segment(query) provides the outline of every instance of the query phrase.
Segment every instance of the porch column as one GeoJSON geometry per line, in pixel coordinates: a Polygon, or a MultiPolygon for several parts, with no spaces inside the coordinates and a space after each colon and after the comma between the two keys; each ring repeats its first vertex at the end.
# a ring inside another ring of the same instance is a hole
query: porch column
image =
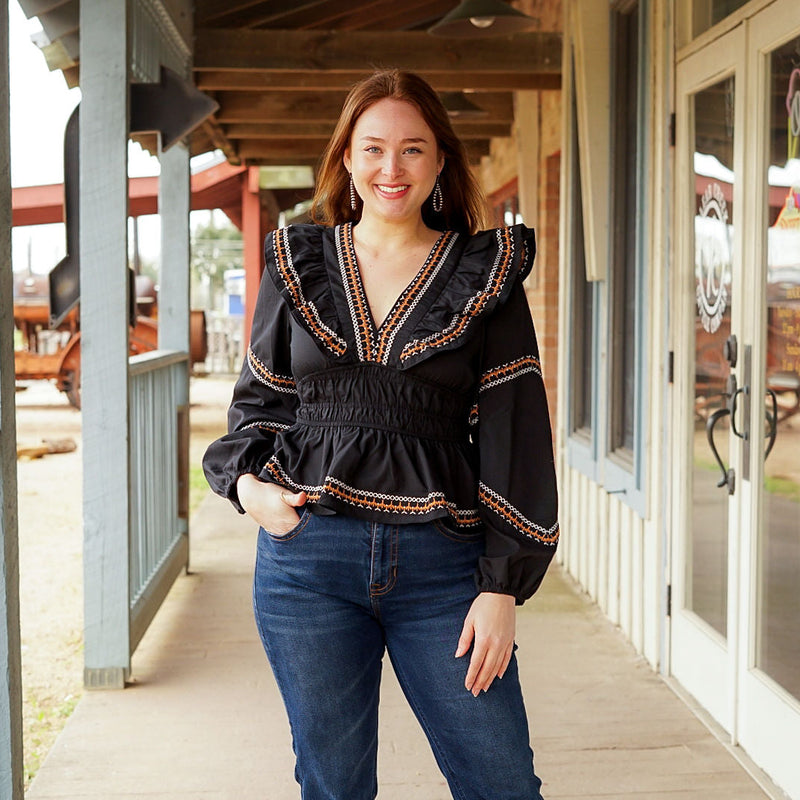
{"type": "Polygon", "coordinates": [[[13,342],[13,286],[11,248],[11,199],[9,154],[8,3],[0,5],[0,78],[0,796],[9,800],[23,800],[22,715],[20,650],[16,459],[15,386],[13,342]]]}
{"type": "Polygon", "coordinates": [[[244,346],[248,346],[251,328],[261,276],[263,240],[261,218],[261,207],[259,193],[259,167],[249,167],[242,184],[242,217],[243,255],[245,274],[245,295],[244,324],[242,333],[244,346]]]}
{"type": "MultiPolygon", "coordinates": [[[[159,278],[159,348],[191,353],[190,318],[190,235],[191,179],[189,150],[181,143],[176,143],[168,151],[159,153],[161,172],[159,184],[159,212],[161,219],[161,266],[159,278]]],[[[177,388],[179,442],[177,443],[179,467],[179,508],[181,533],[188,535],[189,459],[189,372],[191,365],[191,356],[177,388]]]]}
{"type": "Polygon", "coordinates": [[[130,669],[129,564],[128,560],[129,496],[128,308],[129,292],[127,261],[127,182],[129,27],[128,0],[82,0],[80,7],[81,118],[80,123],[80,234],[84,557],[85,633],[84,683],[91,688],[123,688],[130,669]]]}

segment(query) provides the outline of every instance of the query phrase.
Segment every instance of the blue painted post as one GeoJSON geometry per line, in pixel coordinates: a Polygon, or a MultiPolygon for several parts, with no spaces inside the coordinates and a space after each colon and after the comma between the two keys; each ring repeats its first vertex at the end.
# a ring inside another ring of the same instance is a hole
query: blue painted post
{"type": "Polygon", "coordinates": [[[19,578],[17,512],[15,391],[13,341],[13,284],[11,250],[11,201],[9,147],[9,94],[8,3],[0,3],[0,137],[0,797],[9,800],[23,800],[22,714],[19,613],[19,578]]]}

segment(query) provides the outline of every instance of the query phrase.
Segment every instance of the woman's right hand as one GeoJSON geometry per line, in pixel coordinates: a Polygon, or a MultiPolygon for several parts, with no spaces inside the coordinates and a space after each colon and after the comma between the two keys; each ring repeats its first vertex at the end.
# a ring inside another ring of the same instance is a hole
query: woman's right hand
{"type": "Polygon", "coordinates": [[[298,509],[306,503],[307,497],[305,492],[292,493],[277,484],[260,481],[255,475],[247,473],[240,476],[237,480],[237,491],[240,503],[250,517],[263,528],[273,534],[282,535],[290,532],[299,522],[298,509]]]}

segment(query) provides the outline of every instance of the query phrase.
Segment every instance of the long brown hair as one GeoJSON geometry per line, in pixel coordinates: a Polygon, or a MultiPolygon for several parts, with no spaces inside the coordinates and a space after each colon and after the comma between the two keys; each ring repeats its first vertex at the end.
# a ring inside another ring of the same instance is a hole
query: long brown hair
{"type": "Polygon", "coordinates": [[[349,176],[343,164],[344,151],[349,147],[353,130],[358,119],[369,107],[380,100],[387,98],[408,102],[417,109],[435,136],[438,148],[445,160],[439,179],[443,196],[442,211],[437,213],[433,209],[431,196],[422,205],[422,219],[432,229],[473,233],[483,227],[485,220],[485,201],[484,196],[470,168],[464,145],[454,132],[447,113],[437,94],[428,83],[416,74],[395,70],[378,71],[355,85],[348,94],[332,137],[323,155],[311,208],[311,218],[318,223],[332,225],[361,219],[362,201],[356,196],[356,210],[351,209],[349,189],[349,176]]]}

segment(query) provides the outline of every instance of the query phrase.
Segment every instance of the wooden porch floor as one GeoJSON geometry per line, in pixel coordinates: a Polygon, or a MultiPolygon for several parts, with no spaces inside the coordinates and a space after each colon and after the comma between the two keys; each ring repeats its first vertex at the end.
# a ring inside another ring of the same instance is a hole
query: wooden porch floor
{"type": "MultiPolygon", "coordinates": [[[[180,577],[134,657],[134,678],[126,691],[85,694],[29,790],[29,800],[108,800],[297,799],[290,736],[281,702],[257,637],[250,609],[250,583],[255,537],[251,524],[220,499],[209,495],[193,518],[192,574],[180,577]]],[[[634,652],[598,609],[576,594],[566,580],[554,569],[536,599],[519,611],[519,659],[534,740],[537,767],[548,800],[599,798],[749,800],[768,796],[671,690],[634,652]]],[[[383,700],[379,775],[381,800],[447,800],[450,796],[421,733],[387,665],[383,700]]]]}

